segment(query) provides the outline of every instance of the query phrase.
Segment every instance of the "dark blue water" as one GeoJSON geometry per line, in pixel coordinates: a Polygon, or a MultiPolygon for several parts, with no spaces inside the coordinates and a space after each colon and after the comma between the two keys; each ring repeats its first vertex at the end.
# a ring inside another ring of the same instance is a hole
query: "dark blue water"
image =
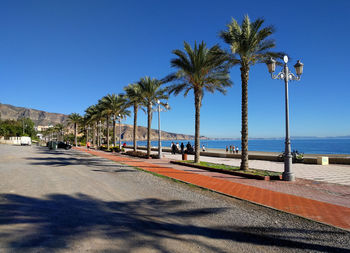
{"type": "MultiPolygon", "coordinates": [[[[350,139],[342,138],[337,139],[335,138],[317,138],[313,139],[291,139],[291,149],[301,152],[309,154],[350,154],[350,139]]],[[[284,139],[264,139],[262,140],[249,140],[249,150],[252,151],[279,152],[284,152],[284,139]]],[[[225,149],[226,146],[232,145],[237,146],[241,149],[241,140],[201,140],[201,146],[204,145],[208,148],[225,149]]],[[[172,141],[162,141],[162,147],[170,147],[172,141]]],[[[146,146],[147,141],[138,141],[138,146],[146,146]]],[[[153,140],[151,143],[152,146],[157,147],[159,142],[153,140]]],[[[187,144],[188,140],[182,141],[178,140],[174,142],[177,142],[187,144]]],[[[188,141],[194,146],[194,140],[188,141]]],[[[127,144],[132,145],[132,141],[128,141],[127,144]]]]}

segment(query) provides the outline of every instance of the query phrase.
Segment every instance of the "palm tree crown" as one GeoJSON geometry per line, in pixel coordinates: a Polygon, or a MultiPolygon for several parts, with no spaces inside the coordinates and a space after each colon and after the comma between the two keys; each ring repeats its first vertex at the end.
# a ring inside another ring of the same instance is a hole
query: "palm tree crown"
{"type": "Polygon", "coordinates": [[[248,85],[250,66],[259,63],[265,62],[270,57],[281,58],[284,53],[272,52],[269,50],[275,47],[275,41],[267,38],[273,34],[274,30],[272,26],[262,27],[264,20],[259,18],[252,23],[246,14],[241,25],[233,18],[231,23],[227,25],[227,30],[220,32],[220,37],[229,45],[231,50],[230,57],[230,61],[232,65],[240,65],[242,86],[242,128],[241,132],[242,138],[242,142],[241,146],[242,154],[241,169],[246,170],[249,168],[248,163],[248,85]]]}
{"type": "Polygon", "coordinates": [[[245,68],[250,68],[248,67],[257,63],[265,63],[267,59],[271,57],[280,58],[285,54],[280,52],[275,52],[269,51],[277,46],[274,40],[267,38],[275,32],[273,26],[269,26],[262,28],[264,21],[263,19],[258,19],[251,23],[249,16],[247,14],[243,20],[242,25],[239,25],[236,20],[232,18],[232,22],[227,25],[227,30],[221,31],[219,35],[229,46],[232,54],[230,55],[232,64],[238,64],[245,68]]]}
{"type": "Polygon", "coordinates": [[[184,42],[184,47],[185,51],[175,50],[172,52],[178,57],[171,60],[171,66],[179,69],[176,73],[167,77],[168,80],[175,80],[178,82],[168,87],[169,93],[173,93],[177,95],[183,91],[185,97],[191,89],[192,91],[193,89],[195,101],[195,162],[199,163],[200,145],[199,139],[200,133],[200,110],[204,93],[204,91],[208,91],[212,93],[218,91],[225,94],[226,92],[226,87],[232,86],[228,70],[228,56],[216,45],[208,49],[203,41],[199,45],[195,44],[193,49],[188,43],[184,42]]]}

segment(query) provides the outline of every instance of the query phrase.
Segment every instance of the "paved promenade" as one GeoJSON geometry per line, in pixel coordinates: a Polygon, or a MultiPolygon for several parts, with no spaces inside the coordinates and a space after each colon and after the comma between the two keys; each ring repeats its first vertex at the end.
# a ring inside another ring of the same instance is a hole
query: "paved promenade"
{"type": "MultiPolygon", "coordinates": [[[[296,177],[316,181],[332,183],[350,186],[350,165],[345,165],[335,164],[325,165],[307,164],[297,163],[292,165],[292,169],[296,177]]],[[[249,166],[250,168],[282,172],[284,171],[284,162],[277,162],[258,160],[249,160],[249,166]]],[[[204,161],[218,163],[235,166],[240,166],[240,159],[228,158],[220,158],[204,156],[201,156],[201,161],[204,161]]],[[[173,155],[168,153],[164,153],[166,158],[178,160],[181,160],[181,155],[179,154],[173,155]]],[[[193,156],[189,156],[188,160],[193,160],[193,156]]]]}
{"type": "MultiPolygon", "coordinates": [[[[152,172],[205,188],[227,195],[246,200],[255,203],[324,223],[350,230],[350,187],[346,186],[324,183],[315,184],[314,181],[299,179],[295,182],[268,182],[242,178],[234,176],[226,175],[170,164],[168,159],[159,159],[149,160],[132,158],[125,156],[98,151],[88,150],[82,148],[78,149],[102,157],[146,170],[152,172]]],[[[255,164],[251,160],[249,164],[255,164]]],[[[201,160],[206,160],[202,156],[201,160]]],[[[175,155],[173,158],[178,159],[175,155]]]]}

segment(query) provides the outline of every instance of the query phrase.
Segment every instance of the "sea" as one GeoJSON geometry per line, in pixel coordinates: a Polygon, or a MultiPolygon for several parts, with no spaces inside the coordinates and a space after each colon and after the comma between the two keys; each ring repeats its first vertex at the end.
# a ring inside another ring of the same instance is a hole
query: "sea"
{"type": "MultiPolygon", "coordinates": [[[[295,139],[291,139],[291,151],[296,150],[303,153],[308,154],[350,154],[350,138],[306,138],[304,139],[300,138],[295,139]]],[[[284,139],[251,139],[248,143],[248,150],[253,151],[276,152],[284,152],[285,143],[284,139]]],[[[241,151],[241,141],[236,139],[232,140],[228,139],[226,140],[201,140],[200,142],[201,148],[203,144],[207,148],[224,149],[228,146],[238,146],[241,151]]],[[[182,141],[185,145],[189,142],[194,146],[194,140],[173,140],[175,143],[179,143],[180,145],[182,141]]],[[[172,140],[163,140],[162,143],[162,147],[171,147],[172,140]]],[[[146,146],[148,142],[144,141],[138,141],[137,144],[139,146],[146,146]]],[[[151,141],[151,145],[154,147],[158,147],[158,141],[151,141]]],[[[132,141],[126,141],[127,145],[132,145],[132,141]]]]}

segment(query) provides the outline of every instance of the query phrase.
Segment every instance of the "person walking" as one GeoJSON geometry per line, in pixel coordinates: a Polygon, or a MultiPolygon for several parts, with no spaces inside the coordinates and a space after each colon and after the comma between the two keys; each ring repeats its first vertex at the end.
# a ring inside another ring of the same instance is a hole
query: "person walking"
{"type": "Polygon", "coordinates": [[[206,150],[205,146],[203,144],[202,149],[202,151],[205,152],[206,150]]]}
{"type": "Polygon", "coordinates": [[[228,152],[228,146],[226,146],[226,152],[228,152]]]}
{"type": "Polygon", "coordinates": [[[176,154],[176,146],[174,142],[172,142],[171,151],[172,149],[172,154],[176,154]]]}
{"type": "Polygon", "coordinates": [[[236,152],[238,155],[239,150],[238,145],[236,148],[236,152]]]}

